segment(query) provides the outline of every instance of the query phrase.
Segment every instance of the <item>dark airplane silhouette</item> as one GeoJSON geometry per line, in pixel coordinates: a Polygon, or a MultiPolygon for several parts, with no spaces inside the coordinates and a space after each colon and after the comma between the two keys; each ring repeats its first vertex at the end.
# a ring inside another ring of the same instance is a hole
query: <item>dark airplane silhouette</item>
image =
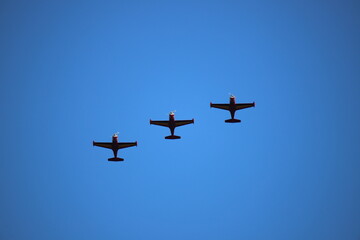
{"type": "Polygon", "coordinates": [[[152,124],[167,127],[170,129],[171,134],[170,136],[166,136],[165,139],[179,139],[182,137],[174,135],[174,131],[176,127],[182,126],[187,124],[194,123],[194,119],[190,120],[175,120],[174,113],[174,111],[169,113],[169,120],[167,121],[154,121],[150,120],[150,124],[152,124]]]}
{"type": "Polygon", "coordinates": [[[137,146],[137,141],[135,142],[118,142],[118,133],[115,133],[112,137],[112,142],[97,142],[93,141],[93,146],[96,146],[105,148],[112,149],[112,150],[114,154],[114,158],[109,158],[108,161],[121,161],[125,160],[122,158],[118,158],[117,155],[118,150],[124,148],[135,146],[137,146]]]}
{"type": "Polygon", "coordinates": [[[255,102],[251,103],[239,103],[237,104],[235,100],[235,96],[231,95],[230,98],[230,103],[228,104],[216,104],[210,103],[210,107],[212,107],[230,111],[231,117],[231,119],[224,120],[226,121],[224,122],[231,123],[241,122],[241,120],[237,119],[234,118],[235,114],[236,111],[242,109],[251,107],[255,107],[255,102]]]}

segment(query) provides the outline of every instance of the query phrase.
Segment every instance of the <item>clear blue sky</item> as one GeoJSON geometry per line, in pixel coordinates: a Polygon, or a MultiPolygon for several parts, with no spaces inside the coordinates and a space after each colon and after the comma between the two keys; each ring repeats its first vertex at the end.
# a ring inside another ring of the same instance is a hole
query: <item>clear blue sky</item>
{"type": "Polygon", "coordinates": [[[3,1],[0,5],[0,103],[1,109],[0,194],[0,239],[23,240],[38,239],[139,239],[278,240],[360,239],[360,5],[358,1],[250,1],[3,1]],[[236,116],[243,121],[238,124],[225,124],[229,112],[209,108],[209,102],[220,103],[228,101],[228,93],[233,93],[239,102],[256,102],[256,107],[239,111],[236,116]],[[113,133],[119,131],[119,141],[138,141],[139,146],[118,152],[126,161],[118,163],[106,161],[113,154],[110,150],[92,147],[92,141],[110,141],[113,133]],[[163,138],[170,133],[168,129],[149,125],[149,119],[167,119],[171,110],[177,110],[176,119],[195,119],[195,124],[177,128],[175,133],[183,139],[172,141],[163,138]]]}

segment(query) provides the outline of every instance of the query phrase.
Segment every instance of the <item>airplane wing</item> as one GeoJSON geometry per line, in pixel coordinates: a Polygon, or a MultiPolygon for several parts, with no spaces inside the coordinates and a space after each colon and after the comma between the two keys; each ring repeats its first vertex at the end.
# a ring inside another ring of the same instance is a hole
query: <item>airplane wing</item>
{"type": "Polygon", "coordinates": [[[176,120],[175,123],[176,127],[177,127],[189,124],[194,123],[194,119],[190,120],[176,120]]]}
{"type": "Polygon", "coordinates": [[[112,149],[112,143],[106,142],[93,142],[93,146],[96,146],[106,148],[112,149]]]}
{"type": "Polygon", "coordinates": [[[214,104],[210,103],[210,107],[218,108],[221,109],[226,110],[230,110],[230,104],[214,104]]]}
{"type": "Polygon", "coordinates": [[[126,148],[128,147],[137,146],[137,142],[121,142],[119,143],[118,144],[118,149],[126,148]]]}
{"type": "Polygon", "coordinates": [[[244,109],[245,108],[254,107],[255,105],[255,103],[238,103],[240,104],[236,104],[236,110],[244,109]]]}
{"type": "Polygon", "coordinates": [[[154,121],[150,120],[150,124],[159,125],[160,126],[169,127],[169,121],[154,121]]]}

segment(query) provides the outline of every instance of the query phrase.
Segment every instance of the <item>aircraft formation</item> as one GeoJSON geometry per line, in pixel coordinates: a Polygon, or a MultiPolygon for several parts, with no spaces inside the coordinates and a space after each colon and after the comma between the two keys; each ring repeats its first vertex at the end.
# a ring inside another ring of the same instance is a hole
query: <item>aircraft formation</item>
{"type": "MultiPolygon", "coordinates": [[[[255,107],[255,102],[251,103],[236,103],[235,96],[230,95],[229,103],[215,104],[210,102],[210,108],[216,108],[226,110],[230,112],[231,118],[224,121],[227,123],[238,123],[242,121],[235,118],[235,111],[251,107],[255,107]]],[[[194,124],[194,119],[188,120],[175,120],[175,111],[169,112],[169,120],[154,120],[156,121],[150,119],[150,125],[156,125],[165,127],[169,127],[171,135],[165,137],[165,139],[179,139],[182,137],[174,135],[175,128],[189,124],[194,124]]],[[[119,149],[137,146],[137,141],[133,142],[118,142],[118,133],[115,133],[112,137],[112,142],[97,142],[93,141],[93,146],[96,146],[110,149],[113,151],[114,157],[107,160],[109,161],[124,161],[124,159],[117,157],[117,154],[119,149]]]]}

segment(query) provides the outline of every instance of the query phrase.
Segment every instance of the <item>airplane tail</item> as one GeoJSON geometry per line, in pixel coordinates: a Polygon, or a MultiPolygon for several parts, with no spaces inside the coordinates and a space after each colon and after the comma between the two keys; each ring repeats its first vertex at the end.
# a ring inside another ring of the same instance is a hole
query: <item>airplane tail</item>
{"type": "Polygon", "coordinates": [[[227,123],[237,123],[242,121],[238,119],[237,119],[228,119],[224,121],[227,123]]]}
{"type": "Polygon", "coordinates": [[[117,161],[115,162],[120,161],[124,161],[124,159],[122,158],[115,157],[113,158],[109,158],[108,161],[117,161]]]}
{"type": "Polygon", "coordinates": [[[165,139],[179,139],[182,137],[174,135],[169,135],[171,136],[166,136],[165,139]]]}

